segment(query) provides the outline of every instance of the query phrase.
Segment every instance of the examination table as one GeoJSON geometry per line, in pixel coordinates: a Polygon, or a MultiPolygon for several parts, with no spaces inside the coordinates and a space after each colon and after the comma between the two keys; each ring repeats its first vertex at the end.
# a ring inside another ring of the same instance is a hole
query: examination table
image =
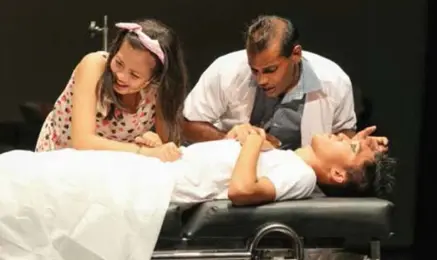
{"type": "Polygon", "coordinates": [[[368,243],[369,247],[368,257],[373,260],[380,259],[380,243],[393,235],[390,224],[394,205],[389,201],[373,198],[349,198],[318,197],[304,200],[279,202],[255,207],[240,207],[234,206],[228,200],[211,201],[189,208],[173,205],[168,209],[152,259],[295,259],[299,260],[304,259],[304,248],[311,247],[335,247],[339,248],[351,241],[368,243]]]}

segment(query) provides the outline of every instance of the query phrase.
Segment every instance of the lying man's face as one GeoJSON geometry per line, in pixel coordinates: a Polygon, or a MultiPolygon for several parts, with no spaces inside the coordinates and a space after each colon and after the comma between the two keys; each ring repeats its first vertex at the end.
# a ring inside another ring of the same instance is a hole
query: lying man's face
{"type": "Polygon", "coordinates": [[[358,173],[366,162],[373,161],[375,157],[375,152],[369,145],[369,139],[355,140],[349,138],[343,135],[324,134],[322,135],[317,135],[312,138],[311,147],[317,160],[322,174],[319,175],[319,181],[329,184],[339,184],[346,183],[352,177],[358,181],[364,176],[351,176],[347,173],[353,170],[358,173]]]}

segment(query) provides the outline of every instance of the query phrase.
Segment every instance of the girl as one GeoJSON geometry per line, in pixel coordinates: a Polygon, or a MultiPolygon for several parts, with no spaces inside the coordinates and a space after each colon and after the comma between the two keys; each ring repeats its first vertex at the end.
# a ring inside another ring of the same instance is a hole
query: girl
{"type": "Polygon", "coordinates": [[[156,20],[147,19],[136,23],[119,23],[115,25],[120,29],[109,52],[98,52],[87,54],[76,67],[67,86],[56,102],[52,111],[47,117],[39,135],[36,151],[45,151],[69,148],[84,150],[108,150],[125,151],[159,158],[164,161],[176,160],[180,155],[176,145],[162,145],[161,141],[179,143],[180,139],[179,123],[187,86],[187,75],[185,62],[178,37],[169,27],[156,20]],[[136,144],[135,140],[151,140],[147,146],[136,144]],[[149,131],[156,128],[157,135],[149,131]]]}

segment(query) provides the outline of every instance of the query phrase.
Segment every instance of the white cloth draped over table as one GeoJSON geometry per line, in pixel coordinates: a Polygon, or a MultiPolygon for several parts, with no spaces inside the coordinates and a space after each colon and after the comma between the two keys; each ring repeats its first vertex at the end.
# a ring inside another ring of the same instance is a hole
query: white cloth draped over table
{"type": "Polygon", "coordinates": [[[151,258],[170,200],[175,180],[174,171],[168,172],[168,166],[155,159],[125,153],[82,151],[78,153],[70,149],[65,149],[55,155],[49,152],[35,153],[28,151],[13,151],[0,155],[0,259],[12,260],[16,259],[85,260],[143,260],[151,258]]]}

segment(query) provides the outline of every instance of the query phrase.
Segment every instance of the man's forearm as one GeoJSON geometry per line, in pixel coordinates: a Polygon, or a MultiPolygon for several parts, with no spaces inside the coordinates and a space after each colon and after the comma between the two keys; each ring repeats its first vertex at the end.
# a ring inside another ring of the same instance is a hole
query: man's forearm
{"type": "Polygon", "coordinates": [[[220,130],[215,127],[210,123],[206,122],[192,121],[184,120],[182,127],[184,137],[187,141],[191,142],[195,142],[210,141],[223,139],[226,135],[226,133],[220,130]]]}
{"type": "Polygon", "coordinates": [[[256,135],[249,135],[241,149],[239,156],[234,167],[233,171],[229,185],[229,193],[233,193],[244,194],[249,195],[253,193],[255,189],[255,185],[257,181],[257,170],[258,160],[263,142],[263,139],[256,135]]]}

